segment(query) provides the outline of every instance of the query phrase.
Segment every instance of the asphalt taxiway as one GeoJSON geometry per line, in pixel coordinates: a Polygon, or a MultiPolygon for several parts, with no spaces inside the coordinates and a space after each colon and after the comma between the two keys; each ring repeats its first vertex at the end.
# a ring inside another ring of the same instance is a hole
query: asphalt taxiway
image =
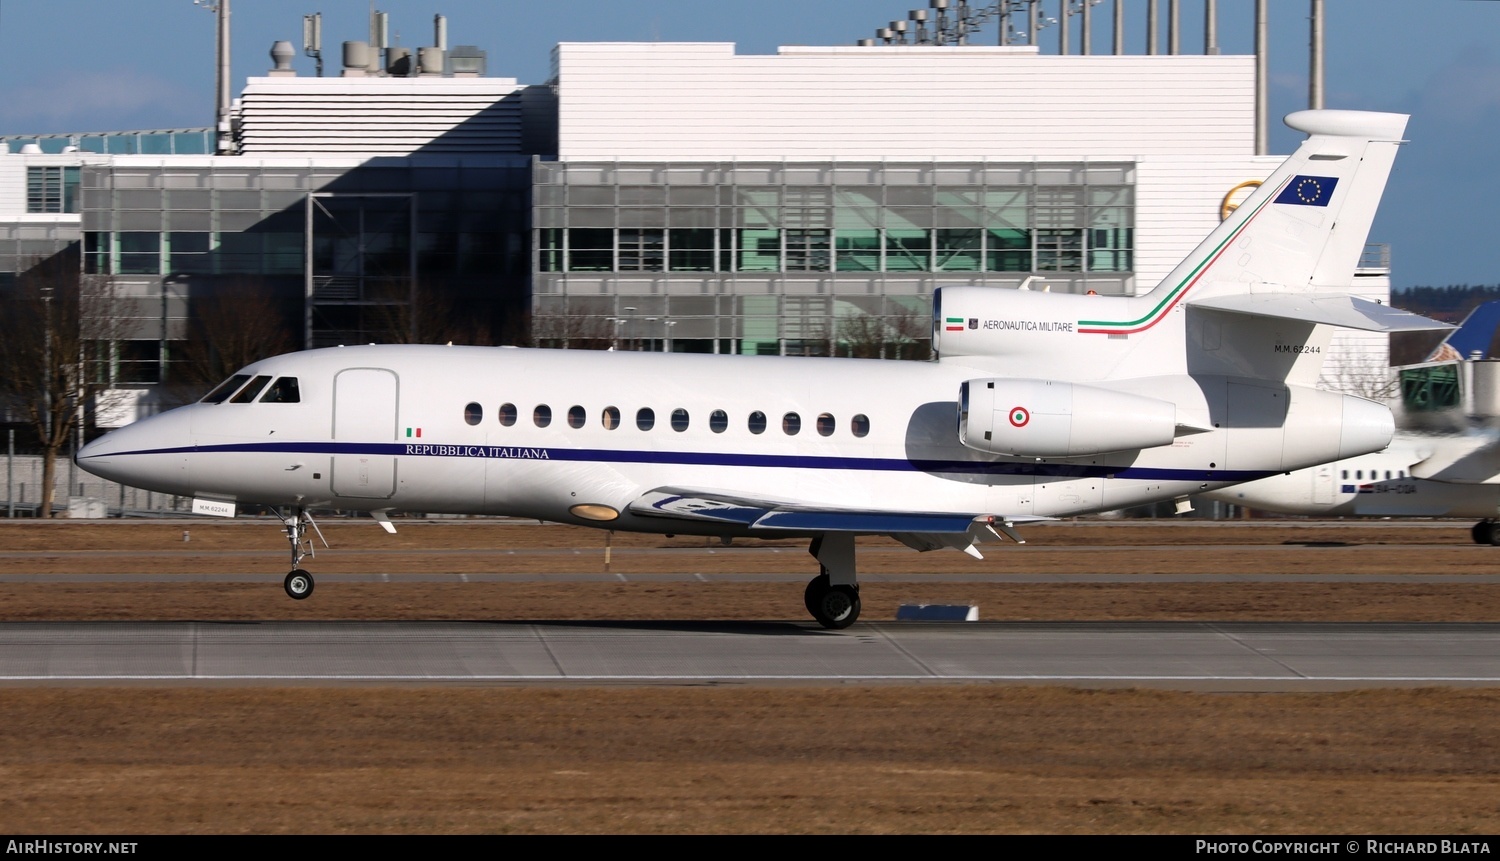
{"type": "Polygon", "coordinates": [[[15,622],[0,624],[0,684],[160,683],[389,684],[749,684],[984,683],[1140,686],[1206,690],[1319,690],[1397,686],[1500,686],[1500,623],[1163,623],[870,622],[842,631],[826,631],[811,623],[389,622],[15,622]]]}

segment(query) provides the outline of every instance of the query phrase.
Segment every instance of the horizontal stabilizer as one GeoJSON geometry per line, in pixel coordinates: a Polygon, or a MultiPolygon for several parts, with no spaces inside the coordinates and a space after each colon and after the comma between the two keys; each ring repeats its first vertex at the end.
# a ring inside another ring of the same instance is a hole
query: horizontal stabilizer
{"type": "Polygon", "coordinates": [[[1294,320],[1375,332],[1403,332],[1453,329],[1452,325],[1378,303],[1342,294],[1250,293],[1213,296],[1187,302],[1189,306],[1246,315],[1294,320]]]}
{"type": "MultiPolygon", "coordinates": [[[[878,534],[966,535],[977,520],[988,516],[980,513],[939,513],[915,511],[889,511],[829,508],[786,502],[750,499],[711,492],[662,488],[648,492],[629,506],[631,512],[637,515],[744,526],[751,529],[802,533],[845,532],[878,534]]],[[[1005,518],[1006,523],[1047,519],[1028,515],[1015,518],[1005,518]]]]}

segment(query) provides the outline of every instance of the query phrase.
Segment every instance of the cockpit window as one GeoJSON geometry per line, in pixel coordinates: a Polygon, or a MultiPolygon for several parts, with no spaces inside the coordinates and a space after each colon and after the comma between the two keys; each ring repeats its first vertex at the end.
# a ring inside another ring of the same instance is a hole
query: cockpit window
{"type": "Polygon", "coordinates": [[[202,399],[200,403],[220,404],[242,386],[251,376],[243,374],[237,374],[222,383],[202,399]]]}
{"type": "Polygon", "coordinates": [[[300,393],[297,377],[280,377],[272,384],[260,400],[261,403],[300,403],[300,393]]]}
{"type": "Polygon", "coordinates": [[[269,375],[262,375],[256,377],[242,390],[231,400],[231,403],[250,403],[272,379],[269,375]]]}

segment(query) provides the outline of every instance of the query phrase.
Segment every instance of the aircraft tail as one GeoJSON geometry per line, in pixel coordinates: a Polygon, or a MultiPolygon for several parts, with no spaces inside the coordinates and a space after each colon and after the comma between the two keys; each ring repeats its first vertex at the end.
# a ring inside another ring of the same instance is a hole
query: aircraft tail
{"type": "Polygon", "coordinates": [[[1401,114],[1322,110],[1292,113],[1285,122],[1310,137],[1150,293],[1132,297],[1061,295],[957,286],[940,288],[934,300],[934,346],[943,358],[1004,360],[1006,373],[1032,367],[1055,377],[1088,381],[1141,375],[1141,369],[1248,377],[1312,386],[1316,383],[1334,326],[1382,332],[1451,328],[1445,324],[1349,294],[1408,117],[1401,114]],[[1089,350],[1059,351],[1060,332],[1090,337],[1089,350]]]}
{"type": "Polygon", "coordinates": [[[1187,281],[1197,282],[1190,297],[1194,300],[1236,293],[1272,293],[1345,292],[1350,285],[1406,125],[1407,115],[1351,111],[1322,110],[1294,112],[1285,118],[1286,125],[1310,135],[1292,155],[1155,289],[1172,290],[1187,281]]]}
{"type": "Polygon", "coordinates": [[[1350,290],[1407,121],[1407,115],[1348,111],[1302,111],[1287,116],[1286,124],[1309,135],[1302,145],[1149,296],[1178,294],[1187,309],[1200,311],[1197,351],[1190,351],[1189,365],[1205,370],[1224,364],[1226,352],[1219,345],[1231,345],[1229,352],[1256,357],[1241,371],[1265,379],[1311,385],[1318,379],[1334,326],[1381,333],[1452,328],[1440,322],[1351,295],[1350,290]]]}
{"type": "Polygon", "coordinates": [[[1290,113],[1285,123],[1310,135],[1299,148],[1153,290],[1135,300],[1146,313],[1118,323],[1100,319],[1080,321],[1079,332],[1120,335],[1147,330],[1178,304],[1244,315],[1386,332],[1444,328],[1448,325],[1348,295],[1408,117],[1401,114],[1329,110],[1290,113]]]}

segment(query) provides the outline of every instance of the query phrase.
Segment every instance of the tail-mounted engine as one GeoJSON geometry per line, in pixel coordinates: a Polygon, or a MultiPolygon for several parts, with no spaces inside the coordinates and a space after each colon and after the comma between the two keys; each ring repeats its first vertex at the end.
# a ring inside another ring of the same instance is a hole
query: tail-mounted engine
{"type": "Polygon", "coordinates": [[[1166,401],[1068,382],[1001,378],[968,380],[961,385],[958,427],[960,440],[966,447],[993,454],[1041,458],[1081,456],[1170,445],[1176,433],[1175,404],[1166,401]]]}

